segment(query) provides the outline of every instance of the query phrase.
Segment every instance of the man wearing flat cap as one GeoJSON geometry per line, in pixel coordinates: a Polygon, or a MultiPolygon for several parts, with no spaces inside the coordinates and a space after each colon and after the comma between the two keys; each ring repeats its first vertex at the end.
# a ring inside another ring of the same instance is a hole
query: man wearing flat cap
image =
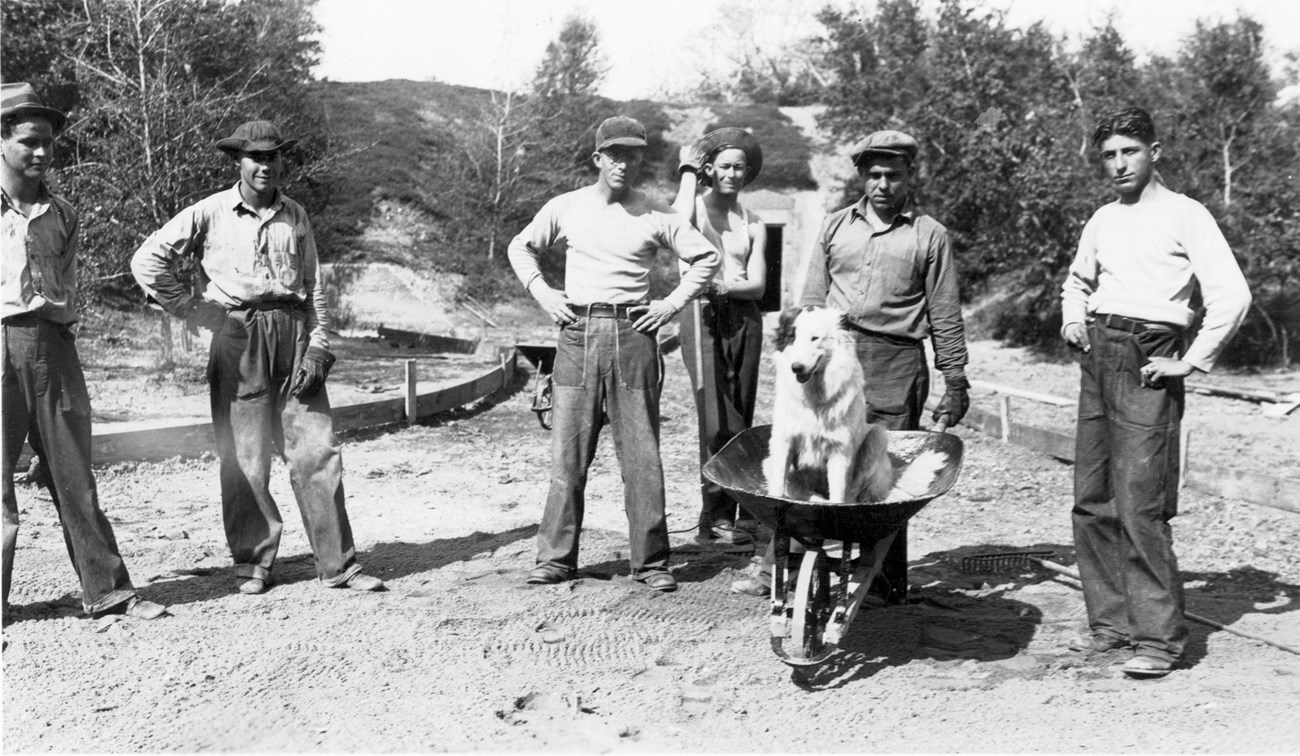
{"type": "Polygon", "coordinates": [[[3,147],[0,171],[3,265],[0,269],[3,347],[2,397],[3,481],[3,602],[6,620],[19,524],[14,474],[25,441],[29,442],[48,470],[47,488],[60,519],[67,549],[81,584],[83,609],[92,616],[116,613],[147,620],[164,615],[166,608],[138,597],[116,544],[114,532],[98,503],[97,489],[91,466],[91,411],[89,397],[71,326],[76,320],[79,213],[63,198],[50,192],[44,180],[53,160],[54,138],[66,121],[64,113],[46,106],[28,83],[0,83],[0,138],[3,147]]]}
{"type": "Polygon", "coordinates": [[[276,126],[266,121],[249,121],[215,146],[238,162],[239,180],[234,186],[187,207],[146,240],[133,257],[131,269],[139,285],[169,313],[212,332],[208,371],[214,431],[218,447],[224,524],[240,593],[257,594],[269,589],[284,523],[269,488],[271,454],[280,453],[289,467],[293,488],[316,562],[317,577],[324,586],[369,591],[383,588],[381,580],[360,572],[344,498],[341,452],[333,434],[331,412],[325,382],[334,359],[329,350],[329,316],[323,289],[319,286],[317,252],[310,223],[303,207],[278,190],[284,155],[298,140],[284,140],[276,126]],[[193,293],[175,276],[176,261],[185,256],[199,257],[199,292],[193,293]]]}
{"type": "MultiPolygon", "coordinates": [[[[851,157],[864,184],[864,196],[855,204],[826,217],[810,259],[800,304],[832,306],[846,313],[866,379],[869,419],[893,430],[918,430],[929,389],[929,374],[922,340],[932,339],[936,368],[943,374],[946,390],[931,418],[939,429],[958,424],[968,410],[967,352],[959,298],[957,273],[946,229],[930,216],[917,211],[912,201],[911,188],[918,151],[918,141],[903,132],[888,129],[868,135],[851,149],[851,157]]],[[[884,564],[879,589],[889,601],[902,601],[906,595],[906,529],[897,536],[884,564]]]]}
{"type": "Polygon", "coordinates": [[[527,290],[559,328],[553,378],[552,478],[539,535],[536,565],[526,582],[553,585],[576,576],[587,472],[596,451],[599,432],[607,417],[622,471],[630,540],[631,577],[665,593],[677,589],[670,571],[664,480],[659,447],[659,407],[663,364],[656,333],[705,288],[719,264],[713,244],[667,206],[633,187],[644,158],[647,130],[636,120],[618,115],[599,124],[592,160],[599,173],[596,183],[551,199],[509,246],[509,261],[527,290]],[[677,287],[662,300],[650,299],[650,272],[659,248],[671,249],[687,266],[677,287]],[[565,279],[560,290],[546,283],[538,261],[543,254],[566,254],[565,279]]]}

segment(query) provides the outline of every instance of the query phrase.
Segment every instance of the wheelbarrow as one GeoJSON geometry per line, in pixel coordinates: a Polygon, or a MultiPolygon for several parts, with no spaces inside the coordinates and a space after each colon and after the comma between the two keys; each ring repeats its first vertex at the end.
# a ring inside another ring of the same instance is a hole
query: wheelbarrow
{"type": "Polygon", "coordinates": [[[789,666],[806,670],[827,661],[836,650],[864,601],[901,526],[929,502],[949,490],[959,476],[964,444],[956,435],[930,431],[890,431],[888,451],[895,468],[905,467],[926,448],[946,454],[949,459],[922,497],[866,503],[811,501],[769,496],[761,464],[767,456],[771,425],[763,425],[741,431],[703,466],[703,476],[721,487],[773,531],[775,562],[773,571],[769,627],[773,651],[789,666]],[[792,537],[798,546],[791,549],[792,537]]]}
{"type": "Polygon", "coordinates": [[[529,344],[516,344],[516,348],[534,367],[536,372],[532,394],[532,409],[542,427],[549,430],[552,426],[551,422],[553,403],[553,382],[552,377],[556,352],[556,344],[527,343],[529,344]]]}

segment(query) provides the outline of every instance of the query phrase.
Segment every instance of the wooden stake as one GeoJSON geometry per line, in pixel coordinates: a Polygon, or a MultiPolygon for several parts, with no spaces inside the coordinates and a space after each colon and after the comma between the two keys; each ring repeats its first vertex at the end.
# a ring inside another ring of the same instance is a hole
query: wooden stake
{"type": "Polygon", "coordinates": [[[406,421],[408,425],[414,425],[418,419],[418,404],[416,359],[406,359],[405,364],[406,406],[406,421]]]}
{"type": "Polygon", "coordinates": [[[1011,414],[1011,397],[1005,394],[999,396],[1001,419],[1001,440],[1004,442],[1010,442],[1011,414]]]}
{"type": "Polygon", "coordinates": [[[1178,486],[1180,490],[1186,486],[1190,439],[1190,427],[1186,424],[1182,424],[1180,428],[1179,469],[1179,479],[1178,486]]]}

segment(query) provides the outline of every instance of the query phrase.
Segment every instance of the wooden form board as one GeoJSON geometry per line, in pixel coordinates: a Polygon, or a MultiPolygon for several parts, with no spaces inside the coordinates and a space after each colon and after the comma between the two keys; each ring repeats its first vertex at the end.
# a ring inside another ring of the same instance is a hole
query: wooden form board
{"type": "MultiPolygon", "coordinates": [[[[92,457],[95,465],[144,460],[160,460],[175,457],[195,457],[207,452],[215,452],[215,442],[210,422],[177,424],[159,423],[140,424],[148,426],[92,435],[92,457]]],[[[428,417],[475,401],[507,385],[513,380],[516,370],[516,354],[513,348],[505,347],[498,351],[503,358],[500,365],[470,379],[453,383],[446,383],[417,396],[418,418],[428,417]]],[[[400,423],[406,421],[405,398],[395,398],[370,402],[332,407],[335,432],[340,432],[400,423]]]]}
{"type": "MultiPolygon", "coordinates": [[[[1186,486],[1202,492],[1293,512],[1300,513],[1300,480],[1240,471],[1220,466],[1197,464],[1189,460],[1185,474],[1186,486]]],[[[1010,442],[1070,462],[1075,460],[1075,434],[1042,429],[1012,421],[1008,433],[1010,442]]],[[[972,406],[961,424],[998,438],[1004,437],[1002,416],[972,406]]]]}

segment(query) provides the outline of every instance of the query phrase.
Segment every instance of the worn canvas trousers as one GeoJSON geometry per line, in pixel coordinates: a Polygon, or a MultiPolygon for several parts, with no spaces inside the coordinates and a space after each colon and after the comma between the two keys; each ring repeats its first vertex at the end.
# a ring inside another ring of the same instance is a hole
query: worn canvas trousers
{"type": "Polygon", "coordinates": [[[208,372],[214,432],[219,456],[224,525],[237,576],[270,579],[284,523],[269,489],[272,452],[281,454],[289,469],[290,481],[315,559],[317,577],[328,586],[342,583],[359,571],[344,498],[341,453],[333,434],[329,400],[325,387],[304,401],[288,393],[308,343],[305,314],[299,309],[233,310],[211,344],[208,372]]]}
{"type": "MultiPolygon", "coordinates": [[[[701,317],[697,319],[694,305],[685,309],[682,315],[680,328],[682,356],[689,373],[695,398],[699,428],[701,466],[738,433],[752,425],[756,402],[762,346],[762,317],[757,302],[720,297],[701,299],[701,317]]],[[[737,517],[737,505],[720,487],[701,477],[702,503],[700,529],[702,533],[711,533],[715,524],[733,525],[737,517]]]]}
{"type": "Polygon", "coordinates": [[[587,476],[607,417],[624,483],[624,504],[629,526],[631,575],[637,578],[668,570],[669,548],[665,511],[665,488],[659,448],[659,405],[661,389],[662,361],[655,334],[638,332],[626,318],[584,316],[559,330],[553,377],[552,479],[538,538],[538,562],[569,570],[577,569],[587,476]]]}
{"type": "Polygon", "coordinates": [[[1076,552],[1092,634],[1130,640],[1137,652],[1173,661],[1182,657],[1187,635],[1182,584],[1172,543],[1170,520],[1176,515],[1179,471],[1179,429],[1184,407],[1183,379],[1164,379],[1155,387],[1142,386],[1139,370],[1153,356],[1177,358],[1181,355],[1181,334],[1171,329],[1158,329],[1136,334],[1092,323],[1087,327],[1092,350],[1082,356],[1075,464],[1075,505],[1072,518],[1076,552]]]}
{"type": "Polygon", "coordinates": [[[89,397],[73,334],[68,325],[52,323],[34,315],[16,315],[3,323],[2,423],[3,427],[3,600],[7,604],[13,570],[19,519],[13,476],[25,440],[43,461],[49,478],[48,491],[61,521],[66,547],[81,584],[83,606],[87,613],[100,612],[130,599],[135,593],[110,524],[98,504],[96,483],[91,468],[91,414],[89,397]]]}
{"type": "MultiPolygon", "coordinates": [[[[868,410],[868,422],[881,424],[890,430],[916,430],[920,428],[921,418],[929,388],[929,375],[923,344],[889,337],[855,332],[857,355],[863,369],[866,386],[864,392],[868,410]]],[[[907,598],[907,524],[903,522],[889,549],[872,592],[890,603],[901,603],[907,598]]]]}

